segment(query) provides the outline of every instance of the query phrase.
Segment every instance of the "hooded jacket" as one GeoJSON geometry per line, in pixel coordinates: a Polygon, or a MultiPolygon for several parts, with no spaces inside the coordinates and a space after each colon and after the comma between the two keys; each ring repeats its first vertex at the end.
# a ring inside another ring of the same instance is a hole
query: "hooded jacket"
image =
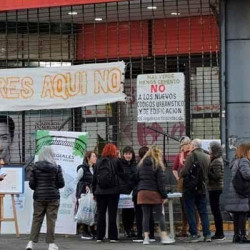
{"type": "Polygon", "coordinates": [[[60,196],[59,189],[64,187],[64,185],[65,185],[61,167],[46,161],[39,161],[41,162],[36,162],[34,167],[31,172],[30,178],[29,185],[32,190],[34,190],[33,199],[39,201],[46,201],[59,200],[60,196]]]}

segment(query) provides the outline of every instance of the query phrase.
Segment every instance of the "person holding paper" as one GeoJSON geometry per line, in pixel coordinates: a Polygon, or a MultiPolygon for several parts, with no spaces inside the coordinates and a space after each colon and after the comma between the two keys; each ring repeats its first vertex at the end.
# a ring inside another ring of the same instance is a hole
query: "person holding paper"
{"type": "Polygon", "coordinates": [[[64,187],[65,184],[63,176],[61,167],[57,165],[54,159],[54,152],[50,146],[44,146],[39,153],[38,160],[35,165],[31,173],[29,184],[30,188],[34,191],[33,197],[34,201],[33,205],[34,209],[32,225],[30,236],[30,240],[26,246],[26,250],[33,250],[33,243],[37,243],[39,239],[39,235],[40,231],[45,215],[46,215],[47,225],[47,232],[46,241],[49,245],[48,250],[59,250],[58,246],[54,243],[55,237],[54,231],[60,202],[60,196],[59,189],[64,187]]]}

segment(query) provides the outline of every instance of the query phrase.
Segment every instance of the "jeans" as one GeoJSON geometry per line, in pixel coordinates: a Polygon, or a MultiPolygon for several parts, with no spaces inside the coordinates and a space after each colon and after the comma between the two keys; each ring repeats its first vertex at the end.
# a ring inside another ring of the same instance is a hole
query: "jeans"
{"type": "Polygon", "coordinates": [[[150,224],[150,219],[149,221],[151,211],[153,210],[155,213],[156,218],[159,222],[161,232],[162,231],[166,231],[165,213],[164,212],[162,204],[154,204],[150,205],[146,204],[142,204],[143,218],[143,228],[144,232],[149,232],[150,224]]]}
{"type": "Polygon", "coordinates": [[[220,196],[222,192],[222,190],[217,190],[215,191],[209,191],[209,197],[211,209],[214,219],[216,231],[215,234],[217,236],[224,236],[223,227],[223,222],[220,207],[220,196]]]}
{"type": "Polygon", "coordinates": [[[106,226],[106,212],[108,208],[108,220],[109,218],[108,227],[108,236],[110,240],[117,240],[118,238],[118,233],[116,221],[118,204],[119,200],[119,194],[111,194],[107,195],[96,195],[97,207],[97,240],[103,240],[105,236],[106,226]]]}
{"type": "MultiPolygon", "coordinates": [[[[137,236],[137,238],[143,238],[142,235],[143,214],[142,209],[142,205],[138,205],[137,202],[137,197],[136,197],[133,199],[134,203],[136,218],[137,236]]],[[[149,228],[150,232],[149,236],[151,240],[152,239],[154,238],[154,224],[153,211],[151,210],[150,214],[149,223],[150,223],[149,228]]]]}
{"type": "Polygon", "coordinates": [[[247,212],[237,212],[233,213],[234,230],[234,234],[237,235],[239,235],[240,234],[245,236],[246,234],[246,226],[247,216],[247,212]]]}
{"type": "Polygon", "coordinates": [[[59,200],[49,201],[35,201],[34,199],[34,205],[33,203],[34,209],[33,218],[31,232],[30,237],[30,241],[37,242],[38,242],[41,228],[44,218],[45,214],[46,216],[47,227],[46,242],[49,243],[54,243],[55,237],[55,224],[57,217],[59,206],[59,200]]]}
{"type": "Polygon", "coordinates": [[[201,221],[202,225],[203,235],[204,237],[209,236],[211,235],[210,231],[210,227],[207,210],[206,195],[200,194],[190,194],[184,193],[184,198],[185,210],[186,210],[189,227],[189,231],[191,235],[196,235],[198,234],[197,229],[197,225],[195,215],[195,207],[196,207],[200,216],[201,221]]]}

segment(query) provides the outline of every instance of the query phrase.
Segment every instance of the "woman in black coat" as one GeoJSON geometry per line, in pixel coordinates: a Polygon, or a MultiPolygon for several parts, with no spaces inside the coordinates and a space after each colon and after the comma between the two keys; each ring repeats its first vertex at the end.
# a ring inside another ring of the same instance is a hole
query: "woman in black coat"
{"type": "MultiPolygon", "coordinates": [[[[82,194],[86,194],[86,192],[90,192],[92,190],[90,190],[93,179],[94,166],[96,162],[97,158],[96,153],[93,151],[87,151],[85,154],[83,164],[79,165],[77,168],[77,179],[76,198],[78,199],[80,198],[82,194]]],[[[83,232],[81,238],[82,239],[91,239],[95,238],[95,225],[91,226],[90,227],[90,232],[89,230],[89,226],[84,224],[83,225],[83,232]]]]}
{"type": "Polygon", "coordinates": [[[65,185],[61,167],[57,165],[54,159],[54,152],[50,146],[44,146],[39,153],[38,160],[35,165],[31,173],[29,184],[30,188],[34,191],[33,197],[34,201],[34,209],[32,225],[30,236],[30,240],[26,246],[26,250],[32,250],[34,242],[38,242],[40,230],[43,222],[44,217],[46,214],[47,226],[47,232],[46,241],[49,245],[49,250],[58,250],[58,246],[54,243],[55,237],[54,232],[60,201],[60,196],[59,189],[64,187],[65,185]]]}
{"type": "MultiPolygon", "coordinates": [[[[120,184],[120,194],[130,194],[134,188],[135,187],[136,171],[136,166],[135,153],[132,147],[128,146],[127,146],[123,149],[122,153],[122,157],[120,160],[121,166],[124,172],[124,179],[120,181],[119,186],[120,184]]],[[[122,209],[122,221],[124,228],[125,233],[125,237],[134,237],[135,235],[133,229],[135,213],[134,208],[124,208],[126,209],[122,209]]]]}

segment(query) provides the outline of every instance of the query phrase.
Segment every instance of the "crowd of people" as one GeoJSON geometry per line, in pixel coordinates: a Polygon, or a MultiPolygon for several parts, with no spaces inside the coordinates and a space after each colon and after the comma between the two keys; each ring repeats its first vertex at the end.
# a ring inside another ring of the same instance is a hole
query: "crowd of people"
{"type": "MultiPolygon", "coordinates": [[[[138,161],[136,161],[135,152],[131,146],[126,146],[120,154],[115,144],[110,143],[105,145],[100,158],[94,151],[86,152],[83,164],[77,167],[77,179],[76,198],[78,199],[84,194],[91,192],[97,205],[96,218],[96,225],[83,225],[81,239],[94,239],[99,243],[104,241],[107,235],[108,240],[112,243],[118,242],[118,230],[116,221],[119,198],[121,194],[131,195],[134,208],[122,208],[122,222],[124,230],[124,236],[136,242],[141,242],[146,246],[155,240],[154,219],[159,223],[161,244],[175,244],[175,239],[168,236],[166,228],[164,205],[167,201],[168,195],[166,191],[166,174],[162,151],[156,146],[140,148],[138,161]],[[106,235],[106,222],[108,226],[108,231],[106,235]],[[134,231],[134,219],[136,227],[134,231]]],[[[203,239],[207,243],[213,240],[224,240],[223,221],[220,208],[220,197],[223,191],[224,175],[224,168],[222,156],[222,148],[219,142],[211,141],[208,153],[202,149],[201,140],[197,139],[192,140],[185,136],[180,139],[180,152],[176,157],[172,168],[173,174],[177,181],[178,190],[183,194],[180,200],[182,211],[182,230],[175,235],[179,237],[186,237],[186,242],[200,242],[200,229],[202,229],[203,239]],[[211,235],[207,206],[207,199],[209,199],[215,225],[215,235],[211,235]]],[[[42,149],[39,155],[39,160],[34,166],[29,183],[34,192],[34,212],[30,238],[26,250],[33,250],[33,243],[38,241],[39,232],[45,215],[47,219],[47,243],[49,243],[49,250],[57,250],[58,246],[54,242],[54,235],[55,223],[60,200],[59,189],[64,187],[64,180],[60,166],[56,165],[51,148],[47,146],[42,149]]],[[[229,190],[226,201],[226,210],[233,215],[234,229],[233,243],[249,243],[246,234],[246,222],[249,211],[249,195],[239,195],[238,190],[234,183],[235,177],[239,175],[246,181],[246,185],[250,185],[250,144],[240,144],[236,151],[235,158],[231,163],[232,175],[229,190]]]]}

